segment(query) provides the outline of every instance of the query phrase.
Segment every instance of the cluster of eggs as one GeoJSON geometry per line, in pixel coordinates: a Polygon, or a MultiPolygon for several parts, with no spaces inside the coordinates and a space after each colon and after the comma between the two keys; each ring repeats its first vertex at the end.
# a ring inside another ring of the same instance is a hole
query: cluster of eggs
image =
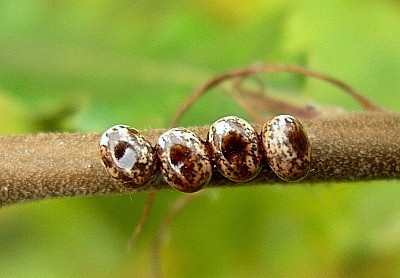
{"type": "Polygon", "coordinates": [[[100,142],[100,151],[102,163],[109,173],[127,187],[132,188],[138,188],[149,183],[158,170],[170,186],[183,192],[196,192],[208,184],[211,179],[214,169],[218,170],[224,177],[235,182],[246,182],[256,177],[260,173],[264,160],[278,177],[286,181],[296,181],[302,179],[309,173],[311,166],[310,157],[311,153],[309,139],[302,124],[294,117],[289,115],[279,115],[266,122],[259,135],[252,125],[239,117],[229,116],[219,119],[211,125],[205,142],[196,134],[185,128],[172,128],[161,135],[154,147],[135,129],[126,125],[115,125],[102,134],[100,142]]]}

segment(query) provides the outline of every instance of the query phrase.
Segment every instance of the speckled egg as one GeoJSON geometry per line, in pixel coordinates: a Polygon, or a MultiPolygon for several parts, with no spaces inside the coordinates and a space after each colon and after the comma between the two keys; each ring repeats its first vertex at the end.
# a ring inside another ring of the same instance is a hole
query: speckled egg
{"type": "Polygon", "coordinates": [[[125,187],[132,188],[137,188],[147,183],[156,171],[156,157],[153,149],[150,143],[135,129],[126,125],[116,125],[104,132],[101,137],[100,144],[100,150],[101,160],[105,168],[114,178],[123,183],[125,187]]]}
{"type": "Polygon", "coordinates": [[[261,171],[262,155],[259,149],[259,141],[257,133],[249,123],[243,119],[233,116],[228,116],[218,120],[210,126],[208,137],[208,141],[212,157],[213,158],[217,168],[221,174],[232,181],[244,182],[252,179],[261,171]]]}
{"type": "Polygon", "coordinates": [[[310,170],[311,165],[310,158],[311,150],[308,136],[301,123],[295,118],[289,115],[279,115],[270,120],[263,125],[261,134],[264,153],[269,165],[276,175],[286,181],[296,181],[306,177],[310,170]]]}
{"type": "Polygon", "coordinates": [[[212,175],[212,168],[206,146],[196,134],[185,128],[174,128],[167,131],[161,135],[156,146],[156,150],[160,165],[161,174],[170,186],[180,191],[189,193],[198,191],[208,184],[212,175]]]}

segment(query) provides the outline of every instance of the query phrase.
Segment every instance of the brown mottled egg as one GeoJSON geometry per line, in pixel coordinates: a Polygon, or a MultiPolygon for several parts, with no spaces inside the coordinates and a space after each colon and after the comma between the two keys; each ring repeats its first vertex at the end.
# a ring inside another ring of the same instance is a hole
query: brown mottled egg
{"type": "Polygon", "coordinates": [[[270,120],[263,125],[261,134],[264,153],[269,165],[276,175],[286,181],[296,181],[302,179],[309,173],[311,165],[310,158],[311,153],[309,139],[301,123],[295,118],[289,115],[279,115],[270,120]]]}
{"type": "Polygon", "coordinates": [[[227,178],[233,181],[240,182],[248,181],[254,178],[261,170],[262,156],[259,149],[259,141],[257,133],[251,125],[243,119],[233,116],[228,116],[218,120],[210,126],[208,137],[208,141],[211,153],[219,172],[227,178]]]}
{"type": "Polygon", "coordinates": [[[104,132],[101,137],[100,144],[100,149],[101,159],[104,166],[111,175],[113,177],[123,183],[125,187],[132,188],[137,188],[147,183],[156,171],[156,157],[153,149],[150,143],[134,128],[124,125],[116,125],[104,132]]]}
{"type": "Polygon", "coordinates": [[[209,157],[208,151],[205,145],[197,135],[189,130],[182,128],[174,128],[167,131],[160,136],[156,148],[157,155],[160,162],[160,167],[161,173],[169,185],[174,188],[187,193],[195,192],[203,188],[210,181],[212,174],[212,168],[209,157]]]}

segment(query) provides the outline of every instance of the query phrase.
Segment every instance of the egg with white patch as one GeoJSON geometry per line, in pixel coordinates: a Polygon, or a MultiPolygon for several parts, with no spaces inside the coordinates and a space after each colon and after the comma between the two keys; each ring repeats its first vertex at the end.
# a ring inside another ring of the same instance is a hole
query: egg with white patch
{"type": "Polygon", "coordinates": [[[105,168],[111,175],[114,178],[121,182],[125,187],[132,188],[138,188],[148,183],[156,171],[156,157],[153,149],[150,143],[135,129],[126,125],[115,125],[107,130],[101,135],[100,146],[100,154],[102,163],[105,168]]]}

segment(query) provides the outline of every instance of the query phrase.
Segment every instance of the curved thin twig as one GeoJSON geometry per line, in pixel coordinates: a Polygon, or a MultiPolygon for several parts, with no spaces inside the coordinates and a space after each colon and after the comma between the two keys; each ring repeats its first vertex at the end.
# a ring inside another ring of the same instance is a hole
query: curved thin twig
{"type": "Polygon", "coordinates": [[[309,76],[325,81],[337,87],[351,96],[367,110],[374,111],[378,111],[381,109],[347,84],[328,75],[303,68],[295,66],[283,65],[276,64],[278,65],[258,65],[234,70],[220,74],[211,79],[201,86],[196,89],[184,102],[170,122],[174,125],[178,124],[179,119],[191,106],[200,96],[210,89],[218,85],[227,80],[236,78],[243,77],[262,72],[287,72],[309,76]]]}
{"type": "Polygon", "coordinates": [[[156,192],[152,192],[148,193],[146,201],[139,221],[134,230],[128,242],[127,247],[130,253],[133,249],[137,240],[143,229],[146,223],[148,218],[156,196],[156,192]]]}
{"type": "Polygon", "coordinates": [[[177,200],[173,205],[167,215],[159,226],[155,234],[153,242],[151,255],[152,261],[152,271],[153,277],[162,277],[161,267],[160,262],[161,262],[160,253],[162,244],[169,227],[183,209],[195,199],[205,192],[201,191],[194,194],[185,195],[177,200]]]}
{"type": "Polygon", "coordinates": [[[262,124],[266,119],[262,116],[266,114],[278,113],[289,114],[300,119],[308,119],[317,117],[321,115],[321,111],[304,107],[287,102],[268,95],[263,83],[258,77],[256,79],[252,76],[257,82],[258,85],[263,85],[256,89],[247,88],[243,85],[243,81],[248,77],[234,79],[232,89],[227,91],[228,95],[233,97],[236,102],[244,109],[247,114],[251,116],[255,122],[262,124]]]}

